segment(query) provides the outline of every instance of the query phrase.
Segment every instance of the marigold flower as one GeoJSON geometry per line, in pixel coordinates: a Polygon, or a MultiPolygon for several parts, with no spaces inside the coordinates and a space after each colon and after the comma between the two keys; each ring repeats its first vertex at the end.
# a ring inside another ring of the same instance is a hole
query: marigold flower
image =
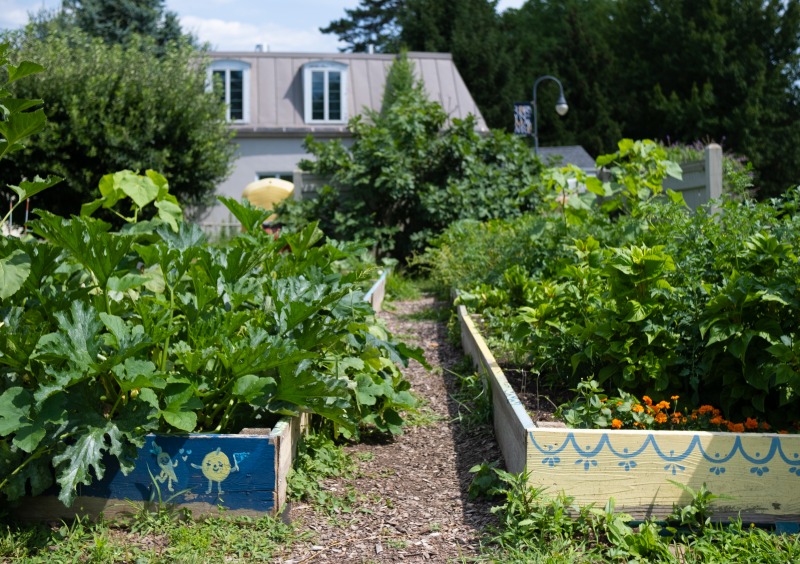
{"type": "Polygon", "coordinates": [[[703,415],[714,412],[714,407],[710,405],[703,405],[697,410],[699,415],[703,415]]]}
{"type": "Polygon", "coordinates": [[[758,429],[759,425],[757,420],[752,418],[748,417],[744,423],[744,427],[749,430],[753,430],[758,429]]]}
{"type": "Polygon", "coordinates": [[[764,430],[770,430],[771,428],[771,426],[766,422],[761,422],[760,425],[761,429],[764,430]]]}
{"type": "Polygon", "coordinates": [[[623,425],[621,420],[614,418],[611,422],[611,427],[615,429],[620,429],[623,425]]]}
{"type": "Polygon", "coordinates": [[[676,401],[678,400],[680,396],[676,395],[672,395],[674,396],[671,396],[671,400],[676,401]]]}
{"type": "Polygon", "coordinates": [[[654,407],[657,409],[669,409],[670,407],[670,403],[666,401],[661,401],[654,407]]]}
{"type": "Polygon", "coordinates": [[[644,407],[643,406],[639,404],[636,404],[631,407],[631,411],[635,413],[640,413],[644,411],[644,407]]]}
{"type": "Polygon", "coordinates": [[[644,403],[649,406],[652,406],[652,399],[648,396],[644,395],[642,399],[643,399],[644,403]]]}
{"type": "Polygon", "coordinates": [[[714,425],[723,425],[727,422],[720,416],[722,415],[716,415],[716,416],[711,419],[710,419],[709,423],[713,424],[714,425]]]}
{"type": "Polygon", "coordinates": [[[739,433],[743,433],[744,431],[744,424],[740,423],[736,423],[728,422],[727,427],[730,432],[739,433]]]}
{"type": "Polygon", "coordinates": [[[667,416],[664,412],[659,412],[655,417],[655,422],[658,423],[665,423],[667,420],[667,416]]]}

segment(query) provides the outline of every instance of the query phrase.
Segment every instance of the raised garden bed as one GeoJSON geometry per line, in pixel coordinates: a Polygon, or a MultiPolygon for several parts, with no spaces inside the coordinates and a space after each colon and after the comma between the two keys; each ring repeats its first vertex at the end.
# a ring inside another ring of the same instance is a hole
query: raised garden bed
{"type": "Polygon", "coordinates": [[[87,486],[78,486],[78,496],[72,506],[67,507],[58,500],[56,493],[22,500],[18,512],[19,517],[25,520],[63,519],[81,516],[113,518],[133,513],[142,504],[161,501],[189,511],[195,516],[218,514],[260,516],[277,512],[286,501],[286,479],[294,458],[297,442],[309,421],[307,413],[296,417],[284,417],[271,429],[246,429],[237,434],[148,435],[132,470],[127,476],[109,459],[104,478],[87,486]]]}
{"type": "MultiPolygon", "coordinates": [[[[167,503],[178,509],[188,510],[194,516],[224,514],[256,517],[279,512],[286,501],[288,472],[292,467],[299,439],[308,427],[310,415],[305,413],[295,417],[283,417],[271,428],[247,428],[238,434],[195,433],[184,435],[147,434],[144,446],[139,449],[134,469],[125,476],[115,458],[107,457],[104,478],[89,485],[79,485],[75,502],[69,508],[59,500],[55,488],[48,494],[20,500],[16,513],[21,520],[32,521],[73,518],[79,516],[114,518],[133,513],[145,503],[167,503]]],[[[382,308],[388,271],[384,271],[363,298],[378,312],[382,308]]]]}
{"type": "Polygon", "coordinates": [[[691,502],[691,496],[675,483],[682,484],[696,491],[704,485],[713,493],[724,497],[713,503],[714,519],[723,522],[738,515],[746,522],[766,523],[799,522],[800,516],[800,434],[785,435],[773,433],[726,433],[710,432],[571,429],[559,423],[532,421],[463,305],[458,310],[463,348],[477,369],[485,375],[490,383],[493,400],[495,432],[508,470],[515,473],[528,471],[530,486],[546,489],[551,496],[563,491],[579,505],[593,504],[603,507],[610,498],[614,498],[616,508],[638,519],[666,517],[675,505],[682,506],[691,502]]]}

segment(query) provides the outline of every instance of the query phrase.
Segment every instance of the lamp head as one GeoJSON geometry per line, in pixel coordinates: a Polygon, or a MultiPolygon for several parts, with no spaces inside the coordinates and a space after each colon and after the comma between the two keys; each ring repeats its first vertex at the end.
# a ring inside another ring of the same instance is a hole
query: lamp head
{"type": "Polygon", "coordinates": [[[569,108],[567,102],[562,94],[557,101],[555,108],[558,115],[563,117],[567,112],[569,108]]]}

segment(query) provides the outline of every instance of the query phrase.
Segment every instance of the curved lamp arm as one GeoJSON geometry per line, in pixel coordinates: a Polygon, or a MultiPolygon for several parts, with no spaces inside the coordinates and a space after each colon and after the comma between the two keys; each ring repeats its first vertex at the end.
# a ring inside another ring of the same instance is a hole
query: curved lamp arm
{"type": "Polygon", "coordinates": [[[558,79],[549,75],[545,75],[536,79],[533,88],[533,107],[534,129],[533,129],[535,148],[535,154],[538,154],[538,135],[537,112],[537,88],[540,82],[544,80],[551,80],[557,83],[560,91],[560,94],[555,107],[556,111],[559,116],[562,116],[566,114],[568,110],[568,106],[565,99],[562,85],[558,79]]]}

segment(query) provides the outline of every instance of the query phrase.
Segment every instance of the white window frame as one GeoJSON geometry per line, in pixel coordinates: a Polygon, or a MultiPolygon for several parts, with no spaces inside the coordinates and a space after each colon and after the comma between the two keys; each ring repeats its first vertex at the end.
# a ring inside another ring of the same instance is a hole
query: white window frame
{"type": "Polygon", "coordinates": [[[242,61],[234,60],[215,60],[209,66],[207,73],[207,90],[212,92],[213,88],[214,72],[224,71],[224,79],[223,83],[226,107],[226,120],[231,123],[249,123],[250,119],[250,64],[242,61]],[[230,103],[231,99],[230,76],[231,71],[242,71],[242,119],[231,119],[230,103]]]}
{"type": "Polygon", "coordinates": [[[303,65],[304,119],[306,124],[346,124],[348,119],[347,107],[348,93],[347,89],[348,81],[348,65],[333,61],[315,61],[303,65]],[[312,77],[314,72],[322,72],[324,77],[323,91],[324,95],[324,119],[313,119],[313,106],[312,77]],[[340,76],[340,118],[331,120],[329,116],[330,106],[329,77],[331,72],[338,72],[340,76]]]}

